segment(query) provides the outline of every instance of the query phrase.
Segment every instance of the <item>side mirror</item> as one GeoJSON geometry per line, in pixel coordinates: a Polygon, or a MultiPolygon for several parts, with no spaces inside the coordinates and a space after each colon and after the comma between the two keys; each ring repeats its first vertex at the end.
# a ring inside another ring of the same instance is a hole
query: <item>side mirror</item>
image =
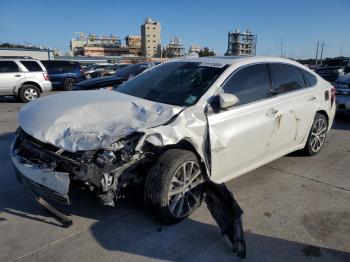
{"type": "Polygon", "coordinates": [[[239,99],[235,95],[227,93],[221,93],[219,96],[220,104],[220,108],[222,109],[226,109],[235,105],[239,103],[239,99]]]}

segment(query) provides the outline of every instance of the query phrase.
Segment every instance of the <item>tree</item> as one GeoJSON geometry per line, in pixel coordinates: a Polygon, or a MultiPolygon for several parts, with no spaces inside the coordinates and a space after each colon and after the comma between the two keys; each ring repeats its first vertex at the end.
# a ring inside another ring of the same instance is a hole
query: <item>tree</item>
{"type": "Polygon", "coordinates": [[[204,48],[200,50],[198,54],[200,58],[201,57],[210,56],[214,56],[216,55],[213,50],[213,49],[211,50],[210,51],[208,47],[204,47],[204,48]]]}

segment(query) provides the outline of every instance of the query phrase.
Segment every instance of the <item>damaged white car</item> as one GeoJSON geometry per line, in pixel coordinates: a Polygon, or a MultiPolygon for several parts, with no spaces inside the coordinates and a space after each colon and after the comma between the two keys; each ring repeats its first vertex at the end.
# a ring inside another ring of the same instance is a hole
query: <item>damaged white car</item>
{"type": "Polygon", "coordinates": [[[288,59],[256,57],[212,57],[206,58],[174,60],[161,64],[126,82],[114,91],[103,90],[74,92],[67,92],[38,99],[23,107],[19,115],[19,127],[12,148],[11,155],[18,179],[38,201],[55,211],[45,200],[49,199],[69,203],[68,193],[71,180],[81,181],[97,193],[103,204],[113,206],[124,191],[133,186],[143,187],[145,202],[152,206],[160,220],[170,223],[177,222],[190,214],[201,204],[203,183],[208,180],[217,183],[225,182],[293,151],[303,149],[309,155],[317,154],[321,150],[335,113],[334,93],[330,84],[304,66],[288,59]]]}

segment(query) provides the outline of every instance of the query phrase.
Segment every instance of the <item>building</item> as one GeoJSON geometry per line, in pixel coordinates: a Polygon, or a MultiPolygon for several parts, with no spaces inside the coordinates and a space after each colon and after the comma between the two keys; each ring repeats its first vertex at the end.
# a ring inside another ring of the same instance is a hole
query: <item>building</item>
{"type": "Polygon", "coordinates": [[[129,49],[121,44],[121,39],[117,36],[111,35],[107,36],[103,35],[104,36],[99,36],[92,34],[85,36],[85,33],[79,32],[79,38],[72,38],[70,41],[70,46],[71,54],[75,56],[77,55],[88,56],[117,56],[125,54],[129,54],[129,49]]]}
{"type": "Polygon", "coordinates": [[[140,55],[142,54],[141,43],[141,36],[135,36],[129,35],[125,37],[126,43],[127,48],[128,46],[129,52],[130,53],[136,55],[140,55]]]}
{"type": "Polygon", "coordinates": [[[257,36],[253,34],[247,29],[247,31],[245,32],[240,32],[238,28],[233,32],[229,32],[228,35],[228,47],[227,51],[225,55],[255,55],[256,53],[256,48],[257,36]]]}
{"type": "Polygon", "coordinates": [[[40,60],[50,60],[54,59],[54,51],[49,49],[45,49],[33,48],[34,49],[28,48],[0,48],[0,57],[2,56],[6,57],[10,56],[14,57],[15,56],[24,56],[29,57],[40,60]]]}
{"type": "Polygon", "coordinates": [[[184,52],[185,48],[182,45],[182,40],[176,37],[172,37],[169,44],[168,44],[165,49],[164,47],[163,54],[164,57],[173,58],[180,57],[184,56],[184,52]]]}
{"type": "Polygon", "coordinates": [[[146,58],[161,57],[161,34],[160,36],[161,29],[161,25],[159,21],[153,21],[149,18],[147,18],[144,23],[141,27],[141,33],[142,51],[142,55],[146,57],[146,58]]]}
{"type": "Polygon", "coordinates": [[[201,50],[201,46],[197,45],[190,45],[189,52],[190,53],[199,53],[201,50]]]}

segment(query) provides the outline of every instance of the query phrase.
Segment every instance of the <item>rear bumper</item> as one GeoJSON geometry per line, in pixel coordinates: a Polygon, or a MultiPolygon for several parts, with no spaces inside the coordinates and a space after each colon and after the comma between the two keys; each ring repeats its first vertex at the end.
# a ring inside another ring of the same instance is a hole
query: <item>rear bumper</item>
{"type": "Polygon", "coordinates": [[[42,88],[43,92],[48,92],[52,90],[52,83],[49,81],[44,81],[42,84],[42,88]]]}

